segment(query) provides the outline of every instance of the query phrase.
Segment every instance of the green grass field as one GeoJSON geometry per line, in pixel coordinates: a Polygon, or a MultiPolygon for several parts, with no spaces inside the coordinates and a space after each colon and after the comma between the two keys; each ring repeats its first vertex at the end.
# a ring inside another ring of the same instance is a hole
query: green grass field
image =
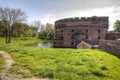
{"type": "Polygon", "coordinates": [[[7,45],[3,43],[3,38],[0,38],[0,45],[1,43],[0,48],[2,50],[8,51],[11,54],[12,58],[16,61],[13,65],[9,72],[15,74],[20,74],[25,78],[35,76],[41,78],[49,78],[53,80],[120,80],[120,59],[117,57],[106,52],[101,51],[97,50],[87,49],[79,49],[61,48],[40,48],[32,46],[25,46],[25,44],[27,44],[37,42],[42,42],[44,41],[33,38],[29,38],[29,40],[13,39],[12,43],[7,45]]]}

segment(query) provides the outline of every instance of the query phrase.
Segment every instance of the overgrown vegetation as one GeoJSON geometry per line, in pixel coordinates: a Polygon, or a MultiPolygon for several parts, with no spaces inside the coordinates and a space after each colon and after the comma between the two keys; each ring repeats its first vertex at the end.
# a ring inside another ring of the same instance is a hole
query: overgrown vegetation
{"type": "Polygon", "coordinates": [[[0,53],[0,71],[4,69],[5,60],[4,59],[2,55],[0,53]]]}
{"type": "MultiPolygon", "coordinates": [[[[34,37],[38,36],[38,33],[36,28],[34,27],[29,26],[28,24],[22,23],[14,23],[12,26],[11,37],[34,37]]],[[[0,35],[1,37],[5,37],[5,28],[3,23],[2,22],[1,20],[0,22],[0,35]]]]}
{"type": "Polygon", "coordinates": [[[52,24],[48,23],[44,26],[43,24],[41,27],[41,31],[39,33],[39,37],[40,39],[44,39],[47,40],[45,39],[52,40],[54,39],[55,32],[54,27],[52,24]]]}
{"type": "Polygon", "coordinates": [[[23,11],[20,9],[16,9],[8,7],[0,7],[0,37],[2,37],[6,38],[5,42],[7,43],[11,43],[11,39],[14,37],[37,37],[43,39],[47,40],[46,39],[52,40],[54,37],[54,30],[55,32],[53,24],[48,23],[47,22],[45,26],[40,23],[42,22],[38,21],[33,21],[33,24],[28,24],[30,23],[24,22],[27,20],[27,16],[25,11],[23,11]]]}
{"type": "MultiPolygon", "coordinates": [[[[23,41],[20,39],[13,39],[12,43],[8,45],[3,44],[3,46],[0,45],[0,49],[8,51],[12,56],[12,58],[16,61],[13,65],[11,69],[8,71],[11,73],[17,74],[21,74],[23,78],[35,76],[42,78],[49,78],[53,80],[119,80],[120,78],[119,74],[120,72],[120,60],[119,58],[108,53],[97,50],[85,49],[67,49],[47,48],[40,48],[31,46],[23,46],[26,44],[30,42],[31,41],[36,41],[37,40],[42,42],[42,40],[35,39],[31,38],[32,39],[24,40],[23,41]]],[[[0,44],[2,44],[3,38],[0,38],[0,44]]]]}
{"type": "Polygon", "coordinates": [[[108,32],[111,33],[120,33],[120,20],[116,20],[115,24],[114,22],[114,28],[113,26],[114,30],[108,32]]]}
{"type": "MultiPolygon", "coordinates": [[[[23,11],[20,9],[9,8],[9,7],[3,8],[3,7],[0,7],[0,21],[2,21],[2,24],[4,28],[5,37],[6,37],[6,43],[10,43],[11,42],[11,35],[13,30],[13,24],[15,24],[15,23],[20,23],[26,20],[26,18],[27,17],[24,11],[23,11]]],[[[1,24],[0,24],[1,25],[1,24]]],[[[1,27],[1,26],[0,27],[1,27]]]]}

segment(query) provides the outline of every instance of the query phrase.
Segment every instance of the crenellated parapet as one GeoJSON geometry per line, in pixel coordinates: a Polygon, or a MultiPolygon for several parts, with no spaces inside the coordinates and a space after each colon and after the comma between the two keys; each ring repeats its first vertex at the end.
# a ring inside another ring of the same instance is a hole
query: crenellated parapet
{"type": "Polygon", "coordinates": [[[73,24],[74,25],[92,25],[97,24],[95,25],[99,24],[97,25],[103,25],[108,26],[109,20],[108,22],[108,17],[107,16],[101,17],[94,16],[90,17],[81,17],[69,18],[58,20],[55,22],[55,27],[61,27],[59,26],[64,27],[68,25],[69,25],[69,26],[73,24]]]}
{"type": "Polygon", "coordinates": [[[107,16],[103,17],[99,17],[94,16],[90,17],[81,17],[69,18],[58,20],[54,23],[68,22],[76,22],[77,21],[82,22],[86,22],[89,21],[87,22],[91,21],[89,22],[96,21],[100,21],[104,22],[108,21],[108,17],[107,16]]]}

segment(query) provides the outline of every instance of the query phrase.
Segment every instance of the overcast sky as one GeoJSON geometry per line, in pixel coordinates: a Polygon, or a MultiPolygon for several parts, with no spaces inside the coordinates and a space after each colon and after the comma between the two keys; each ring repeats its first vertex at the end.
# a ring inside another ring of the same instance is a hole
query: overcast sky
{"type": "Polygon", "coordinates": [[[39,20],[43,23],[45,24],[46,22],[53,23],[54,25],[54,21],[59,19],[73,17],[85,17],[90,16],[88,17],[93,16],[109,16],[109,26],[110,24],[109,30],[112,30],[113,28],[113,23],[118,19],[120,19],[120,0],[0,0],[0,7],[7,7],[16,8],[20,8],[27,13],[28,17],[28,22],[30,22],[34,20],[39,20]]]}

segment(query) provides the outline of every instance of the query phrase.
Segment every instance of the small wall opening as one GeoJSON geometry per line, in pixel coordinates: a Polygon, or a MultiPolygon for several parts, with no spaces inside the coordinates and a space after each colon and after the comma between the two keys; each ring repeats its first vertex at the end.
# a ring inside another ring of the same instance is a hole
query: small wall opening
{"type": "Polygon", "coordinates": [[[74,30],[71,30],[71,32],[74,32],[74,30]]]}
{"type": "Polygon", "coordinates": [[[63,32],[63,30],[60,31],[63,32]]]}
{"type": "Polygon", "coordinates": [[[100,33],[100,30],[98,30],[98,33],[100,33]]]}
{"type": "Polygon", "coordinates": [[[73,37],[70,38],[73,39],[73,37]]]}
{"type": "Polygon", "coordinates": [[[98,41],[100,38],[101,37],[98,37],[98,41]]]}

